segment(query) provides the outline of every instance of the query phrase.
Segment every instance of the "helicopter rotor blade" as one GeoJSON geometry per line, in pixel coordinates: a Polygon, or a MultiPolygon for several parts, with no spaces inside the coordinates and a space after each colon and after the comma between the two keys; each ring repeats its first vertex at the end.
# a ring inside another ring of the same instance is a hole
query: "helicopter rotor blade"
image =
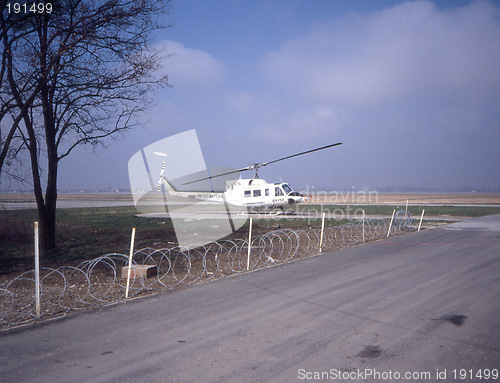
{"type": "Polygon", "coordinates": [[[275,160],[269,162],[265,162],[261,164],[258,164],[261,166],[259,167],[264,166],[281,161],[287,159],[295,157],[306,154],[325,149],[343,144],[342,142],[338,142],[338,143],[328,145],[314,149],[295,154],[288,156],[275,160]]]}
{"type": "Polygon", "coordinates": [[[306,154],[325,149],[344,144],[341,142],[336,143],[317,148],[284,157],[272,161],[261,163],[257,163],[244,168],[207,177],[188,182],[183,184],[184,185],[190,184],[205,180],[211,179],[222,176],[249,170],[255,170],[267,165],[291,158],[306,154]]]}
{"type": "Polygon", "coordinates": [[[185,185],[191,184],[205,180],[212,179],[214,178],[232,174],[237,173],[239,172],[253,169],[253,166],[248,166],[250,167],[247,167],[219,174],[211,176],[198,179],[188,182],[182,184],[185,185]]]}

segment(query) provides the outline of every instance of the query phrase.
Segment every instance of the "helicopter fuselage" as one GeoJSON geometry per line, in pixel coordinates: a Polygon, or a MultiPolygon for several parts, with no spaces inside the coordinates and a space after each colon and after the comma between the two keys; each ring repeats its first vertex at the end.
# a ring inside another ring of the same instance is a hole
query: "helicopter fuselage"
{"type": "Polygon", "coordinates": [[[237,206],[245,206],[253,208],[276,208],[299,203],[306,201],[304,196],[299,193],[294,191],[287,183],[269,183],[262,179],[239,179],[228,187],[224,195],[228,203],[237,206]]]}
{"type": "Polygon", "coordinates": [[[198,191],[200,192],[186,191],[180,191],[167,179],[163,177],[163,183],[170,194],[190,198],[212,202],[227,203],[234,206],[238,206],[256,209],[274,209],[296,204],[306,202],[306,198],[301,194],[295,191],[286,183],[269,183],[262,179],[240,179],[233,181],[226,181],[226,192],[198,191]]]}

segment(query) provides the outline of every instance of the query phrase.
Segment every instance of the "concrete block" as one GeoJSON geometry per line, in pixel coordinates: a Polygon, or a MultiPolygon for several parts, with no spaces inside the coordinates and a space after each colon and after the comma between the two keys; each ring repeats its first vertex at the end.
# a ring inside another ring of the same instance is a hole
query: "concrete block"
{"type": "MultiPolygon", "coordinates": [[[[132,265],[131,268],[131,278],[148,278],[157,276],[158,270],[156,265],[132,265]]],[[[122,267],[122,269],[121,274],[122,278],[126,279],[128,274],[128,266],[124,266],[126,267],[122,267]]]]}

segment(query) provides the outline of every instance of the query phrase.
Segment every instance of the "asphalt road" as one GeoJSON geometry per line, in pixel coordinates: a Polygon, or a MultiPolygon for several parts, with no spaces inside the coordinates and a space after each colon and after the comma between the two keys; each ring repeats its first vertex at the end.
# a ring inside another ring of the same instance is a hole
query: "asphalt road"
{"type": "Polygon", "coordinates": [[[0,381],[5,382],[239,382],[364,381],[451,382],[496,381],[500,379],[483,379],[500,367],[500,214],[461,222],[447,226],[330,253],[306,260],[170,292],[153,297],[94,311],[0,335],[0,381]]]}

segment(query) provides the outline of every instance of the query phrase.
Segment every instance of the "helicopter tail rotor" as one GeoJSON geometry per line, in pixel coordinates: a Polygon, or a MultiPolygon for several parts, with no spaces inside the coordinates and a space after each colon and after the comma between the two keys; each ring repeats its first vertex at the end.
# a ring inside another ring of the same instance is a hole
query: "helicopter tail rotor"
{"type": "Polygon", "coordinates": [[[162,164],[160,174],[159,181],[158,179],[157,191],[161,191],[161,185],[163,184],[164,178],[165,165],[165,161],[163,161],[162,164]]]}

